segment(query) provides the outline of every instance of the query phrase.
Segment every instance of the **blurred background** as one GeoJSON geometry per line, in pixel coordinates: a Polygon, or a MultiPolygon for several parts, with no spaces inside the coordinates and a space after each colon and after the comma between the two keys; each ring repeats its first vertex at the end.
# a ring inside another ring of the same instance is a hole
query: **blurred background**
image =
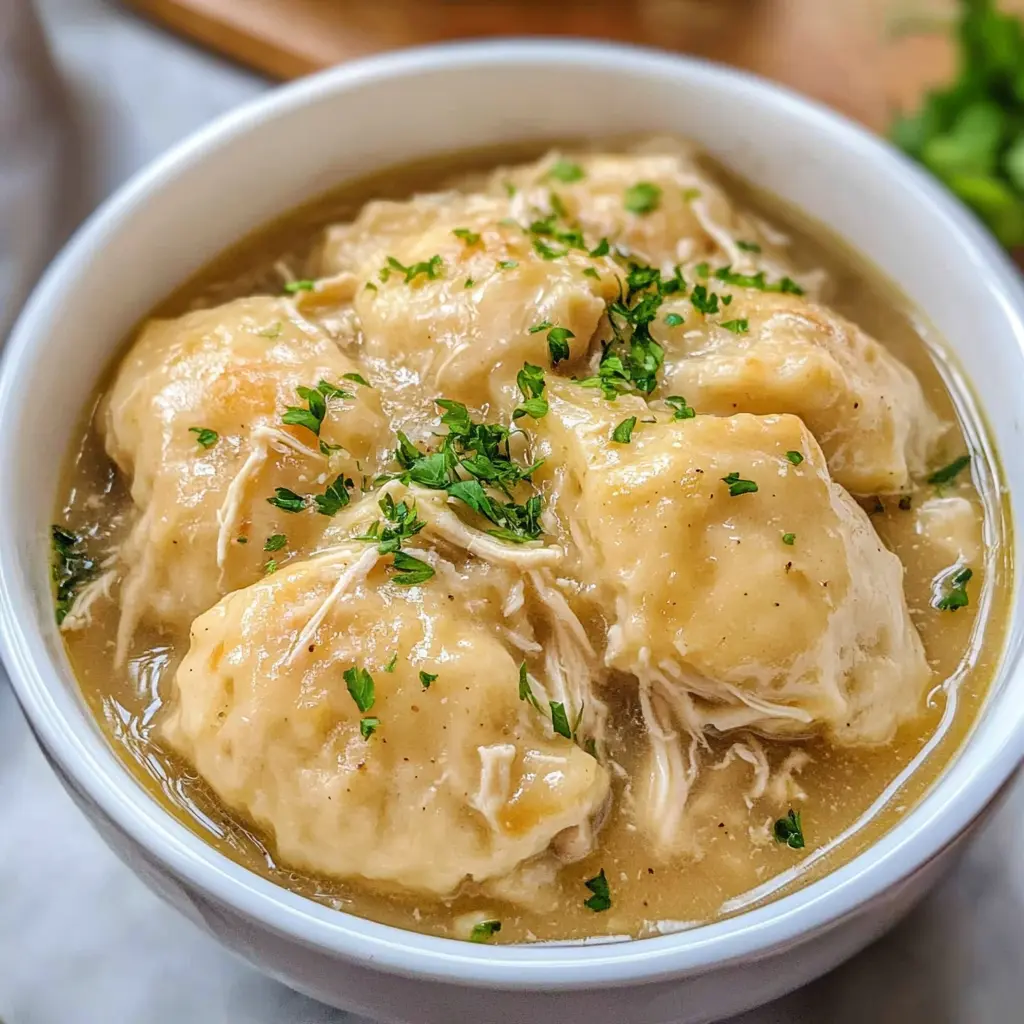
{"type": "MultiPolygon", "coordinates": [[[[574,0],[522,2],[439,0],[0,0],[0,342],[41,270],[76,224],[126,177],[203,123],[281,81],[366,54],[416,43],[496,35],[566,35],[616,39],[687,52],[754,71],[808,94],[893,139],[970,205],[1010,251],[1024,245],[1024,0],[574,0]]],[[[0,669],[0,1019],[6,1024],[335,1024],[356,1021],[295,995],[237,962],[150,895],[96,838],[53,779],[18,710],[0,669]]],[[[733,1024],[1018,1024],[1024,1019],[1024,790],[1019,783],[948,881],[891,935],[820,982],[733,1024]]]]}

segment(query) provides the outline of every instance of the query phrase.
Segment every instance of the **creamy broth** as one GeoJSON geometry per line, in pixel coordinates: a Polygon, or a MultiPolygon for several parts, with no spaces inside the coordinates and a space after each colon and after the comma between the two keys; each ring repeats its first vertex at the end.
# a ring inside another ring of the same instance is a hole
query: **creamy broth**
{"type": "MultiPolygon", "coordinates": [[[[91,595],[88,625],[63,633],[85,699],[128,768],[168,811],[221,852],[267,878],[332,907],[405,928],[465,939],[480,920],[502,922],[490,941],[515,942],[658,934],[718,919],[822,877],[876,841],[913,807],[954,756],[979,712],[1002,650],[1010,575],[1007,517],[976,409],[927,324],[874,269],[819,227],[718,168],[712,169],[735,203],[771,224],[790,238],[784,254],[800,280],[825,272],[819,300],[854,322],[912,370],[930,407],[951,427],[930,453],[927,471],[894,494],[856,496],[884,543],[903,562],[906,602],[932,671],[917,715],[901,723],[892,742],[846,746],[819,735],[776,739],[755,728],[751,747],[763,750],[770,772],[764,791],[752,796],[753,766],[732,746],[749,732],[710,733],[688,804],[686,835],[675,852],[665,853],[638,824],[634,807],[647,749],[644,712],[629,673],[616,669],[603,681],[599,695],[608,705],[608,736],[600,759],[610,767],[611,807],[587,856],[559,866],[549,898],[525,903],[468,883],[449,896],[404,892],[394,886],[295,870],[277,854],[273,833],[222,801],[193,765],[172,749],[161,729],[175,671],[189,648],[188,626],[137,624],[124,667],[115,662],[120,610],[116,559],[111,560],[110,588],[91,595]],[[978,546],[970,565],[969,604],[954,612],[935,608],[936,599],[949,592],[961,535],[978,546]],[[774,826],[792,807],[800,812],[806,845],[798,850],[774,838],[774,826]],[[596,913],[583,902],[593,894],[585,884],[603,871],[610,887],[611,909],[596,913]],[[940,487],[925,478],[967,450],[973,454],[971,466],[940,487]],[[954,499],[963,499],[952,526],[945,517],[954,499]]],[[[370,199],[407,197],[453,180],[478,184],[488,169],[534,159],[548,147],[482,152],[390,170],[344,186],[237,245],[168,299],[153,315],[170,318],[249,295],[282,293],[282,266],[299,280],[318,276],[324,227],[352,220],[370,199]]],[[[77,535],[96,562],[123,544],[135,520],[127,482],[105,453],[95,405],[84,419],[79,444],[68,460],[57,521],[77,535]]],[[[385,393],[381,403],[390,427],[437,422],[436,410],[410,412],[385,393]]],[[[587,605],[573,604],[594,644],[607,642],[608,624],[587,605]]],[[[271,558],[254,535],[245,546],[255,565],[271,558]]],[[[279,558],[278,574],[301,561],[308,551],[288,551],[279,558]]],[[[538,487],[549,498],[555,486],[540,474],[538,487]]],[[[96,401],[110,392],[109,378],[96,401]]]]}

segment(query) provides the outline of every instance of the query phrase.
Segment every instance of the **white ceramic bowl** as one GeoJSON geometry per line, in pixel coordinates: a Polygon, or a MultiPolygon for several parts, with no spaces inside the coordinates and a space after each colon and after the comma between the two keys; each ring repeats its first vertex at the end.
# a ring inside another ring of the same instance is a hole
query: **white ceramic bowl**
{"type": "Polygon", "coordinates": [[[927,798],[879,843],[817,883],[762,908],[681,934],[624,943],[519,948],[469,944],[406,932],[329,910],[251,874],[211,849],[154,803],[118,762],[79,696],[54,624],[48,577],[49,535],[61,463],[89,397],[125,334],[168,291],[249,230],[348,177],[429,154],[509,140],[605,134],[617,131],[670,131],[695,138],[722,159],[838,232],[895,280],[929,317],[966,368],[1000,454],[1014,508],[1024,507],[1023,294],[1015,271],[987,234],[949,195],[883,143],[838,116],[763,81],[724,68],[643,50],[582,43],[500,42],[414,50],[347,65],[269,94],[192,137],[122,188],[78,233],[40,284],[8,344],[0,384],[0,618],[4,658],[33,730],[80,806],[119,854],[164,897],[232,948],[291,985],[338,1006],[409,1024],[450,1024],[450,1020],[543,1024],[658,1024],[713,1020],[773,998],[827,970],[880,934],[923,893],[1024,755],[1024,674],[1020,670],[1021,622],[1016,615],[993,695],[969,743],[927,798]]]}

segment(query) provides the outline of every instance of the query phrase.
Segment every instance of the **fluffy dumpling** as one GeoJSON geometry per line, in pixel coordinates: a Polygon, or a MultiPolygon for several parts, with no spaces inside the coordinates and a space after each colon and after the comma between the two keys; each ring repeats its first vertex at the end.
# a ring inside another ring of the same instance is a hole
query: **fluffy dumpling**
{"type": "Polygon", "coordinates": [[[655,139],[622,153],[549,154],[536,163],[495,171],[489,189],[496,196],[515,188],[514,202],[527,209],[545,206],[555,190],[571,221],[579,224],[588,239],[608,238],[612,244],[636,258],[664,269],[679,263],[707,259],[737,262],[744,256],[738,241],[757,246],[766,264],[781,273],[791,273],[783,248],[772,243],[778,236],[734,206],[726,194],[701,167],[691,146],[674,139],[655,139]]]}
{"type": "Polygon", "coordinates": [[[120,555],[126,571],[122,592],[121,654],[139,620],[181,630],[228,591],[252,582],[264,572],[267,538],[285,535],[280,557],[308,546],[329,519],[308,495],[325,494],[341,478],[327,509],[346,501],[365,475],[373,473],[379,449],[389,442],[376,391],[345,378],[358,369],[326,335],[297,315],[287,300],[252,298],[147,324],[123,361],[97,419],[109,455],[127,477],[140,516],[120,555]],[[285,424],[286,408],[311,408],[297,388],[316,389],[322,380],[328,382],[318,437],[315,420],[285,424]],[[279,487],[306,499],[270,505],[279,487]]]}
{"type": "Polygon", "coordinates": [[[447,193],[417,197],[407,202],[371,203],[353,224],[329,229],[322,257],[322,272],[356,276],[353,305],[362,331],[362,357],[395,396],[427,404],[440,394],[478,408],[487,407],[507,414],[518,400],[515,379],[524,362],[574,373],[590,349],[609,300],[618,294],[617,270],[609,256],[590,256],[586,248],[568,248],[552,236],[529,231],[530,224],[549,212],[535,211],[520,223],[510,217],[510,199],[474,194],[447,193]]]}
{"type": "Polygon", "coordinates": [[[690,300],[664,304],[664,316],[682,316],[682,324],[670,327],[661,316],[653,332],[666,351],[661,394],[683,396],[699,413],[791,413],[802,418],[824,451],[834,480],[856,494],[901,492],[924,468],[943,429],[913,373],[860,328],[824,307],[792,294],[778,294],[713,282],[706,286],[722,297],[732,294],[731,304],[708,316],[695,310],[690,300]]]}
{"type": "Polygon", "coordinates": [[[576,847],[609,795],[608,771],[580,747],[553,733],[550,719],[520,697],[518,662],[497,637],[502,595],[477,580],[472,593],[496,596],[468,613],[440,575],[422,586],[398,586],[375,547],[342,545],[311,560],[289,566],[246,589],[229,595],[194,623],[190,651],[178,669],[171,709],[162,728],[169,743],[194,764],[225,804],[267,829],[282,860],[298,868],[338,878],[367,880],[397,890],[449,897],[464,883],[497,880],[571,835],[576,847]]]}
{"type": "Polygon", "coordinates": [[[800,420],[792,415],[708,417],[654,423],[631,403],[607,402],[596,393],[569,384],[551,384],[549,414],[541,423],[541,453],[564,466],[559,477],[549,471],[549,486],[561,527],[584,551],[581,568],[610,623],[605,661],[612,667],[636,675],[688,729],[750,727],[779,737],[823,730],[838,744],[885,743],[917,710],[930,671],[905,604],[900,560],[883,546],[864,511],[829,477],[822,452],[800,420]],[[638,418],[629,444],[615,443],[612,430],[629,413],[638,418]]]}

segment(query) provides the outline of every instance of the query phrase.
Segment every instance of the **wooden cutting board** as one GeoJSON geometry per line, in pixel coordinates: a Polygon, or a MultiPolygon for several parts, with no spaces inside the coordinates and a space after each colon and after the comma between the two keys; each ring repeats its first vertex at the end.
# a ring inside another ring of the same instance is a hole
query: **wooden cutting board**
{"type": "Polygon", "coordinates": [[[952,71],[951,47],[934,22],[952,10],[952,0],[586,0],[232,0],[126,0],[132,7],[193,40],[275,78],[289,79],[370,53],[426,42],[500,35],[569,35],[644,43],[704,56],[763,74],[821,100],[876,129],[883,130],[895,106],[913,102],[925,86],[946,79],[952,71]],[[894,38],[894,27],[913,25],[933,28],[931,35],[894,38]]]}

